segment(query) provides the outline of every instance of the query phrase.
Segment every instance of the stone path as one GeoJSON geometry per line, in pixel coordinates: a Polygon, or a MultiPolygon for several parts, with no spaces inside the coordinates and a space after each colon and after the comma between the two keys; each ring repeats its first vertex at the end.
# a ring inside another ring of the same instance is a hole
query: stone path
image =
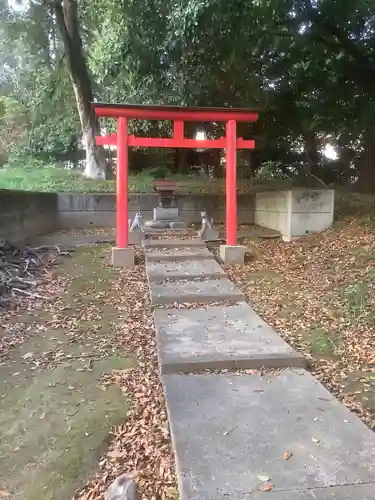
{"type": "Polygon", "coordinates": [[[199,240],[170,243],[148,240],[146,244],[146,264],[149,275],[152,304],[163,307],[155,309],[154,321],[157,333],[159,362],[165,394],[177,467],[181,500],[260,500],[267,492],[272,500],[375,500],[375,435],[352,413],[342,405],[307,371],[304,359],[284,342],[244,301],[243,296],[229,280],[219,272],[215,281],[212,274],[216,269],[209,257],[201,259],[206,249],[199,240]],[[276,369],[269,372],[256,371],[262,366],[276,369]],[[193,308],[191,302],[199,303],[199,307],[193,308]],[[184,282],[178,279],[183,274],[184,282]]]}

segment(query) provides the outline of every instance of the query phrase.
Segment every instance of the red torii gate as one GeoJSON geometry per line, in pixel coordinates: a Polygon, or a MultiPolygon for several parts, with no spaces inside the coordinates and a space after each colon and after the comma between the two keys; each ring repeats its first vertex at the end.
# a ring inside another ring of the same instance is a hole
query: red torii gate
{"type": "Polygon", "coordinates": [[[237,122],[255,122],[258,118],[258,112],[251,109],[187,107],[171,106],[92,103],[97,117],[117,118],[117,134],[96,137],[96,145],[112,145],[117,146],[117,182],[116,186],[117,198],[117,249],[124,249],[128,247],[128,147],[200,148],[201,149],[218,148],[226,150],[226,242],[228,246],[237,246],[237,188],[236,183],[237,149],[253,149],[256,141],[237,138],[237,122]],[[170,120],[174,122],[174,133],[173,138],[149,138],[137,137],[128,133],[128,119],[159,120],[170,120]],[[184,121],[203,122],[226,122],[226,133],[225,137],[213,140],[188,139],[184,137],[184,121]]]}

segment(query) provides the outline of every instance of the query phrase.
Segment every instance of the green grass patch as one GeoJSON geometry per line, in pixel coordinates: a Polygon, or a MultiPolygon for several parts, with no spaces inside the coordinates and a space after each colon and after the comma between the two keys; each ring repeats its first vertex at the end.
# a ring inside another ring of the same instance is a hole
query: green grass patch
{"type": "Polygon", "coordinates": [[[32,333],[25,343],[13,348],[0,365],[0,378],[2,382],[0,394],[0,476],[3,482],[0,487],[9,491],[11,500],[65,500],[72,497],[74,491],[82,486],[107,448],[112,427],[125,420],[128,408],[126,396],[117,384],[102,386],[100,382],[103,375],[115,370],[130,370],[136,366],[136,359],[128,354],[122,345],[116,342],[116,323],[123,320],[120,312],[110,299],[118,293],[112,285],[119,272],[108,265],[108,246],[78,247],[70,259],[66,259],[56,267],[55,272],[70,276],[73,280],[60,297],[64,308],[40,310],[38,316],[30,316],[30,326],[32,333]],[[62,355],[49,366],[43,366],[44,361],[57,352],[62,355]],[[77,321],[65,324],[64,315],[77,321]],[[34,361],[28,360],[31,355],[34,361]]]}
{"type": "MultiPolygon", "coordinates": [[[[82,170],[65,168],[61,165],[40,163],[35,161],[28,163],[26,159],[24,164],[10,164],[0,168],[0,189],[23,190],[28,191],[70,193],[96,193],[115,192],[115,180],[93,180],[84,178],[82,170]]],[[[166,170],[162,176],[157,168],[149,168],[137,174],[129,173],[129,192],[148,193],[153,191],[153,180],[162,177],[177,181],[177,192],[184,193],[225,193],[225,179],[214,179],[196,170],[191,170],[184,174],[173,174],[166,170]]],[[[238,179],[238,192],[248,192],[256,190],[265,190],[289,187],[278,181],[252,181],[238,179]]]]}
{"type": "Polygon", "coordinates": [[[341,347],[341,340],[339,336],[332,332],[323,329],[323,328],[316,327],[302,332],[302,335],[310,346],[310,351],[313,356],[318,359],[331,359],[338,355],[338,353],[341,347]]]}
{"type": "MultiPolygon", "coordinates": [[[[17,167],[7,166],[0,169],[0,189],[6,189],[45,192],[51,192],[72,193],[76,192],[83,193],[115,192],[115,180],[93,180],[84,178],[82,170],[65,168],[51,165],[42,168],[33,166],[27,167],[17,167]]],[[[225,186],[224,180],[220,179],[213,180],[204,175],[167,175],[168,178],[176,181],[179,186],[179,190],[190,192],[211,191],[223,191],[225,186]]],[[[136,175],[132,174],[129,175],[129,192],[148,193],[153,191],[153,182],[155,178],[149,169],[136,175]]]]}
{"type": "Polygon", "coordinates": [[[358,319],[366,310],[369,304],[370,299],[368,287],[366,283],[362,282],[357,282],[345,288],[343,292],[345,304],[346,309],[350,317],[354,319],[358,319]]]}

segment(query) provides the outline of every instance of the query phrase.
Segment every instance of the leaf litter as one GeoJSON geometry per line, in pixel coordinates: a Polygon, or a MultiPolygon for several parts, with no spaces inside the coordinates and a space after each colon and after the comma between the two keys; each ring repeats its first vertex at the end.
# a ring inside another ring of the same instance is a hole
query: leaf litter
{"type": "Polygon", "coordinates": [[[304,354],[309,361],[312,373],[322,382],[324,386],[354,412],[371,428],[375,429],[375,269],[375,235],[372,222],[358,217],[348,217],[337,227],[320,234],[313,234],[289,243],[278,240],[247,240],[247,247],[254,258],[243,266],[225,266],[228,276],[244,291],[256,312],[266,321],[293,347],[304,354]],[[353,380],[356,384],[354,390],[347,391],[348,381],[353,380]]]}
{"type": "MultiPolygon", "coordinates": [[[[108,449],[100,459],[97,472],[73,496],[74,500],[103,500],[106,489],[117,476],[126,472],[135,473],[142,500],[168,500],[176,497],[177,487],[173,454],[170,442],[169,428],[157,363],[155,335],[144,263],[129,269],[116,270],[114,278],[110,281],[112,289],[108,293],[98,290],[99,277],[95,282],[86,282],[84,290],[77,295],[70,307],[65,303],[66,291],[73,280],[69,273],[57,274],[49,271],[49,283],[41,284],[37,289],[53,295],[56,299],[47,303],[41,299],[15,298],[11,308],[2,314],[2,329],[0,333],[0,361],[6,360],[9,349],[26,341],[29,335],[53,329],[62,330],[72,344],[85,342],[88,350],[76,355],[59,348],[59,337],[56,335],[57,349],[41,353],[26,352],[22,359],[33,370],[50,369],[61,363],[85,362],[83,367],[76,370],[91,370],[92,363],[106,357],[121,349],[126,351],[126,356],[135,356],[137,363],[134,369],[114,370],[103,375],[99,385],[104,390],[112,384],[119,384],[128,399],[129,410],[125,421],[111,430],[108,449]],[[101,305],[108,305],[117,311],[105,332],[100,329],[102,320],[98,299],[101,305]],[[41,325],[37,319],[41,309],[46,318],[41,325]],[[17,320],[26,314],[30,316],[27,321],[17,320]],[[88,326],[83,328],[86,321],[88,326]]],[[[141,250],[137,248],[137,261],[143,262],[141,250]]],[[[46,413],[40,413],[40,420],[47,418],[46,413]]],[[[8,493],[1,490],[0,498],[8,493]]]]}
{"type": "Polygon", "coordinates": [[[114,370],[104,376],[101,382],[103,389],[114,383],[119,384],[130,400],[131,405],[126,420],[113,430],[108,450],[99,461],[99,470],[73,498],[79,500],[102,500],[109,484],[119,475],[127,472],[136,473],[139,490],[143,499],[162,500],[175,497],[177,490],[173,455],[170,442],[169,429],[162,388],[160,384],[156,353],[155,333],[149,299],[149,293],[144,264],[128,269],[121,269],[113,285],[115,293],[110,297],[111,303],[121,311],[124,320],[116,324],[117,340],[128,352],[137,358],[137,366],[130,370],[114,370]]]}

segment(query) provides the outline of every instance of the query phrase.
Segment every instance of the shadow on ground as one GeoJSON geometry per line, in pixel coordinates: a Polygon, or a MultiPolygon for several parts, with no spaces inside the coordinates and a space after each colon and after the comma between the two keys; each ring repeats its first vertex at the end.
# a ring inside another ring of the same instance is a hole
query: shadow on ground
{"type": "Polygon", "coordinates": [[[0,490],[8,491],[10,500],[65,500],[72,497],[76,489],[83,485],[88,475],[93,469],[106,448],[111,427],[125,419],[127,409],[125,396],[117,385],[105,386],[100,383],[102,375],[114,369],[119,370],[128,369],[134,366],[134,359],[128,357],[116,344],[116,321],[123,318],[110,303],[115,292],[110,286],[116,278],[116,270],[106,266],[108,247],[102,246],[81,248],[76,251],[73,258],[58,267],[56,276],[68,273],[71,278],[65,294],[53,304],[26,318],[30,325],[28,340],[10,351],[0,362],[0,378],[2,382],[0,393],[0,490]]]}

